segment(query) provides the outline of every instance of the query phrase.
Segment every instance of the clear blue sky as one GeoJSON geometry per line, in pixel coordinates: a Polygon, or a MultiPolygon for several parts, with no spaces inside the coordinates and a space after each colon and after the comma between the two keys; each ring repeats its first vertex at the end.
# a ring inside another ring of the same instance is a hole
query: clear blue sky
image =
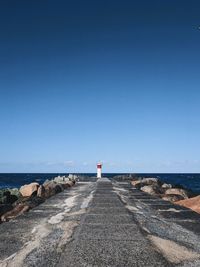
{"type": "Polygon", "coordinates": [[[100,160],[104,162],[104,172],[200,172],[200,29],[200,2],[179,0],[154,1],[80,0],[72,1],[64,0],[10,1],[2,0],[0,6],[0,172],[94,172],[96,162],[100,160]]]}

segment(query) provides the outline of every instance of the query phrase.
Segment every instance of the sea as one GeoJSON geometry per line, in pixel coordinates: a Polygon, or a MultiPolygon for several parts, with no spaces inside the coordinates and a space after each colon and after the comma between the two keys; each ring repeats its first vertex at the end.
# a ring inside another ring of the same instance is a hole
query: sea
{"type": "MultiPolygon", "coordinates": [[[[155,177],[161,180],[161,181],[175,185],[181,186],[186,189],[188,189],[192,191],[197,194],[200,194],[200,173],[137,173],[134,175],[141,177],[155,177]]],[[[0,188],[18,188],[23,185],[26,184],[33,182],[37,182],[41,185],[45,180],[49,179],[49,180],[59,175],[68,175],[68,173],[0,173],[0,188]]],[[[125,173],[106,173],[102,176],[106,177],[111,178],[117,175],[125,175],[125,173]]],[[[97,174],[93,173],[84,173],[86,174],[81,174],[79,175],[84,175],[88,177],[93,177],[97,174]]]]}

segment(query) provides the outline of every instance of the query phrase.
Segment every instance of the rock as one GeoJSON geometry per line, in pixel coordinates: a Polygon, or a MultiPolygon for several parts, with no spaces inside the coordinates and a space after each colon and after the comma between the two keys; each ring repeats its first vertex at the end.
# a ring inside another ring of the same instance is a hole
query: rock
{"type": "Polygon", "coordinates": [[[55,181],[51,181],[48,183],[44,184],[45,192],[45,197],[48,198],[58,193],[63,191],[63,188],[61,184],[60,185],[54,182],[55,181]]]}
{"type": "Polygon", "coordinates": [[[37,196],[43,198],[45,198],[45,187],[42,185],[40,185],[37,191],[37,196]]]}
{"type": "MultiPolygon", "coordinates": [[[[136,179],[138,180],[137,176],[135,175],[137,174],[120,174],[122,175],[117,175],[112,178],[113,180],[121,182],[119,181],[127,181],[136,180],[136,179]]],[[[79,174],[79,176],[77,176],[77,179],[81,179],[82,178],[79,174]]]]}
{"type": "Polygon", "coordinates": [[[69,173],[68,178],[71,180],[75,179],[76,175],[72,174],[70,174],[69,173]]]}
{"type": "Polygon", "coordinates": [[[135,180],[131,181],[131,183],[134,187],[135,186],[141,183],[141,181],[139,180],[135,180]]]}
{"type": "Polygon", "coordinates": [[[51,182],[51,181],[47,179],[48,180],[44,180],[46,181],[42,184],[45,185],[46,185],[51,182]]]}
{"type": "Polygon", "coordinates": [[[12,209],[12,210],[7,212],[1,216],[1,221],[9,221],[11,219],[15,218],[24,213],[24,212],[29,210],[29,206],[25,205],[27,204],[22,203],[20,204],[19,204],[12,209]]]}
{"type": "Polygon", "coordinates": [[[69,187],[72,187],[75,183],[75,181],[69,181],[64,184],[71,186],[69,187]]]}
{"type": "Polygon", "coordinates": [[[32,196],[25,201],[22,202],[27,205],[28,207],[29,205],[29,209],[31,209],[43,203],[44,201],[44,199],[40,197],[36,196],[32,196]]]}
{"type": "Polygon", "coordinates": [[[60,184],[63,184],[69,181],[76,181],[74,174],[71,178],[71,176],[69,177],[63,176],[59,176],[54,178],[53,181],[60,184]]]}
{"type": "Polygon", "coordinates": [[[37,191],[39,187],[39,184],[37,183],[30,183],[32,184],[25,185],[20,188],[20,192],[23,197],[28,197],[32,195],[33,193],[37,194],[37,191]]]}
{"type": "Polygon", "coordinates": [[[163,194],[162,199],[167,201],[174,202],[181,200],[185,199],[184,198],[184,197],[180,195],[168,194],[169,195],[164,195],[163,194]]]}
{"type": "Polygon", "coordinates": [[[55,189],[55,194],[57,194],[63,191],[64,189],[62,185],[63,184],[58,184],[56,185],[54,191],[55,189]]]}
{"type": "Polygon", "coordinates": [[[57,176],[59,177],[55,177],[53,180],[54,182],[59,183],[64,183],[66,178],[65,176],[57,176]]]}
{"type": "Polygon", "coordinates": [[[142,179],[130,181],[132,182],[130,183],[138,189],[142,189],[140,188],[146,186],[151,185],[155,185],[160,186],[163,184],[156,178],[144,178],[142,179]]]}
{"type": "Polygon", "coordinates": [[[143,178],[141,181],[142,184],[148,185],[157,184],[161,185],[161,182],[156,178],[143,178]]]}
{"type": "Polygon", "coordinates": [[[14,195],[11,194],[10,191],[6,191],[3,193],[3,197],[1,199],[2,204],[12,204],[19,199],[18,198],[18,197],[14,195]]]}
{"type": "Polygon", "coordinates": [[[70,188],[72,186],[72,182],[70,181],[64,184],[62,184],[63,188],[66,189],[70,188]]]}
{"type": "Polygon", "coordinates": [[[4,191],[1,196],[1,202],[0,203],[3,204],[8,204],[7,201],[7,195],[11,193],[8,191],[4,191]]]}
{"type": "Polygon", "coordinates": [[[172,187],[172,185],[170,184],[164,183],[162,186],[163,189],[171,189],[172,187]]]}
{"type": "Polygon", "coordinates": [[[188,194],[186,190],[177,188],[170,188],[172,189],[168,189],[165,191],[165,195],[179,195],[183,197],[185,199],[189,198],[188,197],[188,194]]]}
{"type": "Polygon", "coordinates": [[[21,197],[21,196],[20,192],[18,188],[10,188],[7,190],[9,190],[11,194],[16,196],[17,198],[21,197]]]}
{"type": "Polygon", "coordinates": [[[200,213],[200,195],[192,198],[181,200],[176,202],[176,204],[183,206],[187,208],[189,208],[198,213],[200,213]]]}
{"type": "Polygon", "coordinates": [[[75,181],[78,180],[78,176],[74,174],[69,174],[67,178],[67,179],[71,181],[75,181]]]}
{"type": "Polygon", "coordinates": [[[0,204],[1,204],[3,200],[4,202],[3,198],[4,199],[7,193],[5,192],[10,192],[9,188],[3,188],[5,189],[0,189],[0,204]],[[5,193],[6,193],[6,194],[5,195],[5,193]]]}
{"type": "Polygon", "coordinates": [[[148,193],[152,195],[160,195],[162,192],[160,187],[156,185],[147,185],[142,187],[141,186],[141,191],[148,193]]]}
{"type": "Polygon", "coordinates": [[[54,180],[44,184],[45,192],[45,197],[48,198],[54,195],[63,191],[63,190],[68,188],[74,185],[75,184],[75,180],[71,181],[67,178],[64,179],[66,180],[62,180],[62,183],[56,183],[54,180]]]}
{"type": "Polygon", "coordinates": [[[0,216],[1,216],[7,212],[13,209],[13,206],[10,204],[0,204],[0,216]]]}
{"type": "Polygon", "coordinates": [[[39,186],[39,184],[37,183],[32,183],[27,185],[21,186],[20,191],[15,189],[14,188],[14,192],[20,196],[19,200],[15,195],[12,195],[9,190],[0,191],[1,195],[0,195],[4,203],[12,202],[14,204],[9,206],[1,205],[0,215],[2,221],[6,221],[16,217],[29,210],[39,205],[45,201],[45,198],[48,198],[54,195],[63,191],[63,190],[72,186],[76,183],[74,178],[70,180],[68,177],[62,176],[64,177],[57,177],[52,181],[46,180],[44,184],[39,186]]]}
{"type": "Polygon", "coordinates": [[[30,208],[36,207],[37,206],[45,201],[44,199],[36,195],[33,195],[29,197],[22,197],[17,200],[13,205],[14,206],[16,206],[20,204],[25,204],[30,206],[30,208]]]}
{"type": "Polygon", "coordinates": [[[54,192],[52,188],[49,183],[48,184],[44,184],[45,192],[45,198],[48,198],[54,195],[54,192]]]}

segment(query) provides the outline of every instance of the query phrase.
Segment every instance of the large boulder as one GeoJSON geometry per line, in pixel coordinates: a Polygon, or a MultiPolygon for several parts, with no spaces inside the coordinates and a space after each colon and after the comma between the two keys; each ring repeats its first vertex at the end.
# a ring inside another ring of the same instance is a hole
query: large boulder
{"type": "Polygon", "coordinates": [[[64,189],[63,184],[57,184],[55,187],[55,194],[57,194],[63,191],[64,189]]]}
{"type": "Polygon", "coordinates": [[[4,192],[8,191],[8,189],[6,188],[2,189],[0,189],[0,204],[2,199],[3,198],[4,192]]]}
{"type": "MultiPolygon", "coordinates": [[[[136,175],[134,174],[120,174],[122,175],[117,175],[113,177],[113,180],[121,182],[119,181],[131,181],[133,179],[135,180],[136,179],[136,175]]],[[[78,179],[82,180],[82,176],[78,175],[80,176],[75,175],[76,179],[78,179]]]]}
{"type": "Polygon", "coordinates": [[[20,188],[9,188],[8,190],[12,193],[10,194],[17,196],[19,198],[21,195],[19,189],[20,188]]]}
{"type": "Polygon", "coordinates": [[[140,189],[145,186],[152,185],[160,186],[163,184],[156,178],[144,178],[142,179],[130,181],[132,182],[130,183],[138,189],[140,189]]]}
{"type": "Polygon", "coordinates": [[[144,178],[141,180],[141,184],[142,183],[146,185],[161,184],[161,182],[156,178],[144,178]]]}
{"type": "Polygon", "coordinates": [[[43,203],[44,201],[44,199],[40,197],[36,196],[31,196],[31,197],[24,201],[22,202],[25,204],[30,207],[28,208],[31,209],[43,203]]]}
{"type": "Polygon", "coordinates": [[[162,186],[163,189],[171,189],[172,187],[172,185],[170,184],[164,183],[162,186]]]}
{"type": "Polygon", "coordinates": [[[54,178],[53,181],[60,184],[64,184],[70,181],[71,181],[75,183],[77,179],[77,176],[76,175],[72,175],[67,177],[65,176],[59,176],[54,178]]]}
{"type": "MultiPolygon", "coordinates": [[[[55,178],[53,181],[45,181],[45,183],[43,184],[45,191],[45,197],[48,198],[56,194],[61,192],[66,189],[74,185],[76,181],[75,179],[71,180],[67,177],[63,178],[62,178],[61,182],[57,183],[59,182],[55,182],[55,178]]],[[[58,180],[56,179],[58,181],[60,178],[58,180]]]]}
{"type": "Polygon", "coordinates": [[[141,180],[134,180],[130,182],[132,183],[131,184],[134,186],[139,185],[137,184],[141,184],[141,180]]]}
{"type": "Polygon", "coordinates": [[[146,192],[144,193],[148,193],[155,196],[160,195],[162,193],[161,188],[157,185],[147,185],[142,187],[141,186],[141,191],[146,192]]]}
{"type": "Polygon", "coordinates": [[[179,195],[183,197],[185,199],[187,199],[189,197],[187,191],[183,189],[175,188],[170,188],[172,189],[168,189],[165,191],[165,195],[179,195]]]}
{"type": "Polygon", "coordinates": [[[64,189],[62,185],[61,184],[57,184],[57,183],[53,181],[49,181],[48,183],[43,184],[45,189],[45,197],[48,198],[54,195],[63,191],[64,189]]]}
{"type": "Polygon", "coordinates": [[[64,176],[57,176],[59,177],[55,177],[53,180],[54,182],[59,183],[65,183],[66,179],[68,180],[70,179],[68,179],[64,176]]]}
{"type": "Polygon", "coordinates": [[[45,191],[45,198],[48,198],[54,195],[55,194],[54,191],[54,184],[51,183],[53,182],[49,182],[44,184],[43,184],[45,191]]]}
{"type": "Polygon", "coordinates": [[[25,185],[20,188],[20,192],[23,197],[29,197],[33,194],[37,194],[37,191],[39,187],[39,184],[35,182],[33,183],[31,183],[27,185],[25,185]]]}
{"type": "Polygon", "coordinates": [[[44,185],[40,185],[37,191],[37,196],[43,198],[45,198],[45,189],[44,185]]]}
{"type": "MultiPolygon", "coordinates": [[[[68,177],[65,178],[71,181],[77,181],[78,180],[78,176],[74,174],[69,174],[68,177]]],[[[66,181],[67,181],[67,180],[66,179],[66,181]]]]}
{"type": "Polygon", "coordinates": [[[183,206],[187,208],[189,208],[198,213],[200,213],[200,195],[192,198],[181,200],[176,202],[176,204],[183,206]]]}
{"type": "Polygon", "coordinates": [[[31,208],[33,208],[41,204],[45,201],[45,199],[40,197],[36,195],[33,195],[29,197],[22,197],[17,200],[13,205],[14,207],[20,204],[25,204],[29,206],[31,208]]]}
{"type": "Polygon", "coordinates": [[[73,181],[67,181],[65,184],[69,185],[71,188],[75,183],[74,179],[73,181]]]}
{"type": "Polygon", "coordinates": [[[164,195],[163,194],[162,199],[167,201],[174,202],[181,200],[185,199],[184,198],[183,196],[179,195],[171,194],[167,194],[169,195],[164,195]]]}
{"type": "Polygon", "coordinates": [[[10,221],[8,220],[13,219],[24,213],[24,212],[29,210],[30,208],[29,206],[24,203],[19,203],[21,204],[16,205],[13,209],[7,212],[1,216],[1,220],[2,222],[5,221],[10,221]]]}
{"type": "Polygon", "coordinates": [[[73,182],[69,181],[63,184],[62,185],[64,189],[67,189],[71,187],[72,185],[73,187],[73,182]]]}
{"type": "Polygon", "coordinates": [[[1,203],[4,204],[12,204],[19,199],[18,198],[16,195],[12,195],[10,191],[9,190],[4,192],[2,197],[1,199],[1,203]]]}
{"type": "Polygon", "coordinates": [[[43,184],[44,186],[51,182],[52,181],[48,179],[47,178],[43,184]]]}

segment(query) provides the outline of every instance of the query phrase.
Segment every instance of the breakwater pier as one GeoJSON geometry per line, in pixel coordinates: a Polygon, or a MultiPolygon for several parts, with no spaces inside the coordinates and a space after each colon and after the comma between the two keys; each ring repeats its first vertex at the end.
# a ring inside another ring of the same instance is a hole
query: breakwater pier
{"type": "Polygon", "coordinates": [[[89,181],[80,181],[73,187],[49,198],[45,202],[20,216],[0,225],[0,266],[6,267],[15,266],[56,266],[60,267],[65,266],[85,267],[98,266],[166,266],[200,266],[200,215],[188,209],[150,195],[137,189],[128,181],[119,181],[102,178],[89,181]]]}

